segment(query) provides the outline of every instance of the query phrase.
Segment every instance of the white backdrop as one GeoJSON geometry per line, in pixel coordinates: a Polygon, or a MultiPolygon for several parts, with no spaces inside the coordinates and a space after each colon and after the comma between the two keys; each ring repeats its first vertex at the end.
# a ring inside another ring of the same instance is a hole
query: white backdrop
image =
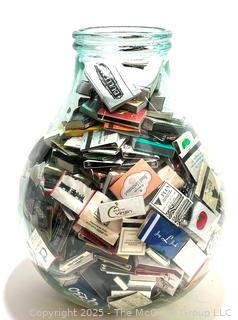
{"type": "MultiPolygon", "coordinates": [[[[0,161],[1,167],[0,183],[1,239],[1,266],[0,279],[2,295],[0,307],[2,319],[29,319],[23,316],[30,310],[23,310],[31,305],[31,301],[24,305],[26,299],[40,298],[44,294],[53,294],[48,287],[45,292],[35,298],[39,278],[25,261],[26,253],[18,219],[17,207],[19,178],[28,154],[33,145],[43,133],[59,108],[65,101],[69,92],[73,76],[75,52],[72,48],[71,32],[81,27],[107,25],[146,25],[164,27],[173,31],[173,47],[171,51],[171,66],[178,106],[183,107],[208,148],[211,157],[222,175],[227,189],[228,213],[228,230],[222,253],[216,261],[214,269],[224,279],[225,293],[225,301],[221,304],[222,310],[233,310],[217,317],[224,319],[235,319],[236,271],[235,252],[237,252],[237,206],[238,192],[237,183],[238,179],[237,170],[237,131],[238,127],[237,114],[237,91],[238,60],[237,34],[238,26],[236,1],[189,1],[184,0],[174,1],[166,0],[127,1],[91,0],[85,1],[73,0],[69,1],[53,0],[1,0],[0,5],[0,99],[1,141],[0,161]],[[22,304],[22,315],[13,312],[14,305],[22,304]],[[26,294],[31,289],[33,294],[26,294]],[[24,286],[23,279],[28,287],[24,286]],[[22,280],[20,284],[19,274],[22,280]]],[[[213,285],[203,297],[204,301],[222,289],[213,285]]],[[[208,319],[207,315],[197,314],[187,319],[208,319]]],[[[192,303],[192,297],[184,303],[192,303]]],[[[163,320],[170,319],[163,315],[163,320]]],[[[215,276],[211,281],[217,281],[215,276]]]]}

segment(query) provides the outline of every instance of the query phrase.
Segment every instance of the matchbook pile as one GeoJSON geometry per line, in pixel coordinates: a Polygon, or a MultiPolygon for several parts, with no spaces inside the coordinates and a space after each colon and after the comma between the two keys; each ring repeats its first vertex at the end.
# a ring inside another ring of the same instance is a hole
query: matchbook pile
{"type": "Polygon", "coordinates": [[[85,62],[84,71],[76,87],[77,105],[72,108],[69,119],[64,123],[64,131],[41,139],[32,151],[22,185],[24,191],[23,212],[29,228],[29,236],[28,245],[35,263],[41,271],[48,275],[67,295],[75,298],[89,306],[129,309],[145,306],[158,299],[166,299],[192,287],[200,280],[207,271],[208,261],[221,228],[223,217],[222,187],[219,179],[208,162],[202,145],[192,128],[168,109],[166,98],[162,96],[160,90],[161,68],[157,63],[134,63],[114,64],[103,61],[85,62]]]}

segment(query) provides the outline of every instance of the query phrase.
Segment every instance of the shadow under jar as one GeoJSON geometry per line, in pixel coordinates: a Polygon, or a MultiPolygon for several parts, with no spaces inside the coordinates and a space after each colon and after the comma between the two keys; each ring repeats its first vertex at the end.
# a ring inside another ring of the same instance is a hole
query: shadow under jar
{"type": "Polygon", "coordinates": [[[200,281],[209,269],[209,262],[217,240],[220,236],[224,219],[221,181],[208,162],[203,146],[193,128],[180,113],[179,107],[173,106],[168,91],[169,60],[167,54],[171,46],[171,32],[161,28],[139,27],[99,27],[79,30],[73,33],[74,47],[77,53],[73,86],[66,105],[60,111],[50,126],[48,131],[35,146],[29,156],[25,171],[21,179],[20,196],[20,212],[26,228],[27,242],[35,267],[50,285],[72,302],[88,308],[101,309],[111,312],[116,309],[122,310],[156,306],[171,302],[186,293],[200,281]]]}

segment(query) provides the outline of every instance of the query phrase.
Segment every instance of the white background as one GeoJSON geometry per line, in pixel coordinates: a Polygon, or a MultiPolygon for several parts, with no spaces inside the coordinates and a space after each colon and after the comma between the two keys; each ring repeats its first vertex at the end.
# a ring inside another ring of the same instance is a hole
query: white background
{"type": "MultiPolygon", "coordinates": [[[[71,33],[80,27],[107,25],[146,25],[164,27],[173,31],[173,48],[171,52],[171,64],[178,107],[183,107],[208,148],[210,156],[221,173],[227,189],[228,215],[228,230],[223,247],[223,252],[216,261],[214,274],[222,277],[224,288],[225,301],[221,303],[222,311],[232,309],[232,316],[220,314],[219,319],[235,319],[235,299],[237,295],[236,279],[237,275],[235,257],[237,253],[237,203],[238,197],[237,178],[237,150],[238,146],[237,135],[238,124],[237,119],[237,91],[238,60],[237,33],[238,29],[236,1],[184,1],[168,1],[152,0],[140,1],[72,0],[68,1],[54,0],[7,0],[1,0],[0,5],[0,121],[1,142],[0,155],[0,224],[1,265],[0,280],[2,295],[0,309],[1,319],[28,319],[25,315],[29,312],[28,308],[38,299],[43,310],[45,301],[52,301],[57,298],[48,287],[41,288],[41,282],[29,264],[25,261],[26,253],[18,219],[17,207],[19,178],[28,154],[33,145],[43,133],[59,108],[66,100],[73,77],[75,52],[73,51],[71,33]],[[43,293],[36,296],[40,289],[43,293]]],[[[219,294],[223,287],[216,283],[218,276],[214,276],[202,292],[204,303],[214,295],[219,294]]],[[[209,319],[205,314],[196,314],[187,319],[209,319]]],[[[188,306],[194,303],[194,299],[190,297],[184,303],[188,306]]]]}

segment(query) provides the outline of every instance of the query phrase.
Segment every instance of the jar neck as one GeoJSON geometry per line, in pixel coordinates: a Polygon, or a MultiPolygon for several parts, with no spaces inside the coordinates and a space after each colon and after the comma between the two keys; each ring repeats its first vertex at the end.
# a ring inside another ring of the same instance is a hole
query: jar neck
{"type": "Polygon", "coordinates": [[[123,27],[120,26],[116,27],[98,27],[82,29],[73,32],[74,43],[73,46],[79,57],[94,58],[98,57],[102,58],[110,56],[119,56],[123,59],[135,59],[138,57],[144,57],[156,55],[163,57],[167,55],[168,51],[171,47],[171,42],[170,40],[172,35],[170,31],[161,28],[149,27],[123,27]]]}
{"type": "MultiPolygon", "coordinates": [[[[77,87],[81,80],[85,77],[84,70],[85,63],[95,60],[99,60],[102,64],[104,59],[106,63],[110,62],[114,66],[124,67],[128,67],[127,76],[129,77],[132,75],[128,71],[131,66],[134,69],[149,68],[151,75],[159,73],[160,88],[161,94],[165,93],[167,96],[167,91],[168,61],[167,53],[171,47],[171,42],[170,40],[172,35],[170,31],[161,28],[141,27],[97,27],[78,30],[73,33],[74,42],[73,46],[77,53],[75,66],[75,70],[73,83],[67,103],[60,111],[57,117],[58,123],[56,120],[49,128],[49,132],[52,132],[60,127],[62,123],[69,120],[75,107],[78,103],[77,87]]],[[[133,78],[131,83],[134,83],[133,78]]]]}

